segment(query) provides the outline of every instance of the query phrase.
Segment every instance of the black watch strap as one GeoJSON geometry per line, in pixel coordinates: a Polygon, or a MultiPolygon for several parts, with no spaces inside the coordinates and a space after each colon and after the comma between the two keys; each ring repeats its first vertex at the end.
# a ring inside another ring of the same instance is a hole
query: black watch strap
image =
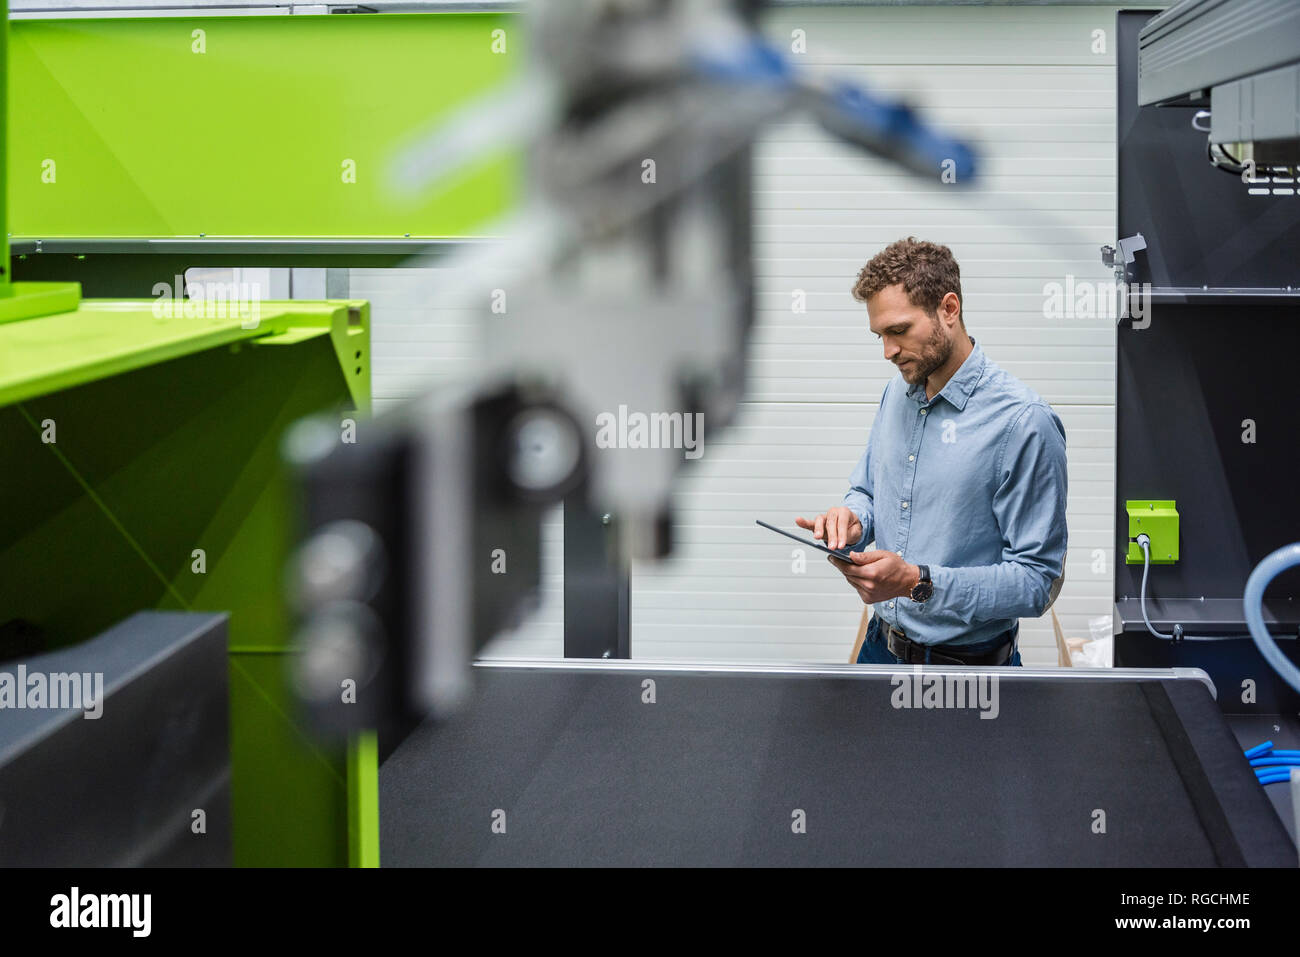
{"type": "Polygon", "coordinates": [[[928,565],[918,565],[919,579],[917,584],[910,593],[911,600],[918,603],[923,603],[929,600],[933,593],[933,586],[928,565]]]}

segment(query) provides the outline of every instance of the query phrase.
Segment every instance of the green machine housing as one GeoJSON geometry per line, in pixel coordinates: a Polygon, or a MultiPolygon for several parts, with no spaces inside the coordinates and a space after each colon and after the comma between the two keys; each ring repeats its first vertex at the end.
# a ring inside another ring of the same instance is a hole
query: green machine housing
{"type": "Polygon", "coordinates": [[[290,627],[282,582],[294,522],[281,459],[280,435],[296,418],[328,408],[353,418],[369,408],[369,310],[366,302],[264,302],[256,329],[242,318],[158,318],[151,301],[86,300],[72,311],[0,323],[0,440],[7,462],[0,526],[0,581],[4,582],[3,618],[10,650],[34,653],[87,640],[141,609],[228,611],[233,856],[237,864],[363,864],[375,859],[374,743],[370,735],[333,750],[317,742],[296,716],[286,671],[290,627]]]}
{"type": "Polygon", "coordinates": [[[1,3],[0,77],[8,77],[0,217],[0,444],[6,460],[0,494],[0,658],[75,645],[144,608],[228,612],[233,861],[238,865],[378,865],[377,745],[373,732],[336,746],[321,743],[297,716],[288,678],[292,623],[282,584],[294,534],[294,500],[282,458],[282,436],[295,420],[324,413],[357,420],[371,409],[370,306],[355,299],[259,301],[254,322],[245,309],[186,308],[184,282],[173,279],[188,257],[196,265],[348,266],[348,252],[379,245],[396,265],[405,246],[471,239],[514,204],[520,159],[510,154],[473,167],[424,196],[397,195],[384,174],[396,152],[450,111],[507,78],[520,53],[509,13],[24,20],[11,24],[1,3]]]}

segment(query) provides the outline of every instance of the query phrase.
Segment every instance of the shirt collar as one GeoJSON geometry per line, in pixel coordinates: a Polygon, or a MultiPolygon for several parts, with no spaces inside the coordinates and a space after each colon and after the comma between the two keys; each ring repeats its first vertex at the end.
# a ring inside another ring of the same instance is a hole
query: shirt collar
{"type": "MultiPolygon", "coordinates": [[[[982,377],[986,360],[982,350],[973,337],[968,336],[972,345],[972,351],[963,363],[941,390],[934,398],[943,397],[960,411],[964,408],[969,397],[982,377]]],[[[924,382],[909,387],[907,395],[924,405],[927,401],[924,382]]]]}

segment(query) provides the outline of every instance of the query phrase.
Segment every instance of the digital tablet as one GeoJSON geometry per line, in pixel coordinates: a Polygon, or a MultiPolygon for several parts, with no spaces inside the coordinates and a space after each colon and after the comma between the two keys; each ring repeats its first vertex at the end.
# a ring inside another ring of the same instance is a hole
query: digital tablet
{"type": "Polygon", "coordinates": [[[794,534],[760,520],[756,520],[756,524],[794,540],[846,561],[851,561],[849,555],[854,549],[850,547],[838,550],[831,549],[821,542],[794,534]]]}

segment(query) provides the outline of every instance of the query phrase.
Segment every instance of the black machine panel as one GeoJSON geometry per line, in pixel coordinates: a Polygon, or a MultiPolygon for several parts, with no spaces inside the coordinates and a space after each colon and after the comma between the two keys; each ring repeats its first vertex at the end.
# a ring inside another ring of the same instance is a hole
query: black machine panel
{"type": "MultiPolygon", "coordinates": [[[[1116,665],[1142,667],[1201,666],[1220,688],[1220,707],[1233,713],[1295,712],[1300,699],[1263,661],[1248,634],[1241,602],[1248,575],[1267,554],[1300,538],[1300,495],[1295,494],[1297,413],[1290,362],[1300,351],[1300,200],[1292,183],[1249,182],[1209,164],[1206,132],[1192,128],[1193,107],[1138,107],[1138,33],[1153,15],[1145,10],[1118,13],[1117,239],[1141,233],[1147,245],[1129,268],[1128,281],[1152,286],[1149,314],[1120,324],[1117,334],[1115,534],[1116,665]],[[1124,504],[1130,500],[1174,500],[1179,513],[1179,560],[1173,565],[1151,565],[1145,609],[1155,630],[1209,640],[1173,642],[1150,635],[1142,616],[1140,564],[1126,564],[1130,524],[1124,504]],[[1259,687],[1253,696],[1241,693],[1245,680],[1259,687]]],[[[1266,592],[1265,619],[1284,654],[1300,662],[1300,568],[1278,575],[1266,592]]]]}
{"type": "Polygon", "coordinates": [[[1132,280],[1159,287],[1224,288],[1237,289],[1292,286],[1300,290],[1300,195],[1251,195],[1242,178],[1211,166],[1207,156],[1207,134],[1191,127],[1195,107],[1138,107],[1138,33],[1153,15],[1150,11],[1120,11],[1117,16],[1118,166],[1117,173],[1118,239],[1142,233],[1149,247],[1138,253],[1132,280]]]}
{"type": "MultiPolygon", "coordinates": [[[[1176,565],[1152,565],[1147,595],[1165,599],[1240,599],[1249,573],[1269,553],[1300,538],[1300,495],[1295,484],[1300,460],[1296,384],[1274,358],[1300,354],[1300,317],[1297,303],[1285,300],[1267,303],[1244,301],[1227,305],[1155,304],[1147,327],[1118,329],[1116,453],[1116,600],[1138,597],[1143,565],[1124,564],[1129,527],[1126,500],[1173,499],[1179,511],[1180,555],[1176,565]]],[[[1265,595],[1286,602],[1300,594],[1299,568],[1280,574],[1265,595]]],[[[1289,617],[1295,624],[1300,606],[1289,617]]]]}
{"type": "MultiPolygon", "coordinates": [[[[96,691],[83,698],[78,681],[75,708],[30,707],[44,702],[29,689],[26,708],[16,709],[11,701],[0,714],[0,866],[230,866],[231,856],[229,705],[226,615],[179,612],[139,612],[85,643],[25,659],[0,663],[0,673],[31,690],[44,683],[53,704],[54,675],[101,675],[102,699],[96,691]],[[203,827],[198,828],[195,810],[203,811],[203,827]]],[[[56,700],[72,700],[66,690],[56,700]]]]}

